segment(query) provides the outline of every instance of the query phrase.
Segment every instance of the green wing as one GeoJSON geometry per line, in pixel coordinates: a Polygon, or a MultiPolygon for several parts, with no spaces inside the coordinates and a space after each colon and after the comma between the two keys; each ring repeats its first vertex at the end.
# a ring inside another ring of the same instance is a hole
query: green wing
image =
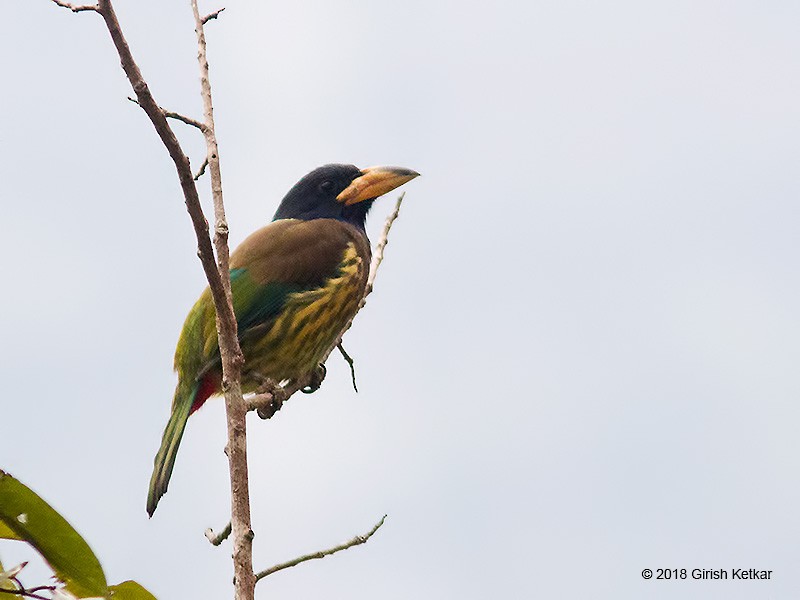
{"type": "Polygon", "coordinates": [[[245,267],[231,270],[231,287],[240,341],[245,338],[253,335],[270,325],[282,310],[290,294],[310,289],[309,285],[287,282],[269,282],[262,284],[257,283],[245,267]]]}

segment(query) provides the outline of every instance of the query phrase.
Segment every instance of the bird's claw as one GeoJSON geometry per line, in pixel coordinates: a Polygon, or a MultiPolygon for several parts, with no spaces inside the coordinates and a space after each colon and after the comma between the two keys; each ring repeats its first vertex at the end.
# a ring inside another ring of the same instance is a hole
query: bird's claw
{"type": "Polygon", "coordinates": [[[308,394],[313,393],[319,389],[326,375],[327,370],[324,364],[319,364],[316,369],[312,372],[308,383],[305,387],[301,388],[301,392],[308,394]]]}

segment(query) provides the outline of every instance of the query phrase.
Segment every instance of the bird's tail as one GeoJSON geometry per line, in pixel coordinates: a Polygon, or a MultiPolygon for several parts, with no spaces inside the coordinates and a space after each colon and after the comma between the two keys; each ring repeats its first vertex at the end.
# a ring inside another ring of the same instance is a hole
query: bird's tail
{"type": "Polygon", "coordinates": [[[188,418],[192,411],[193,404],[198,391],[197,385],[188,391],[182,390],[179,384],[175,397],[170,418],[164,431],[160,448],[154,460],[154,468],[150,483],[147,501],[147,511],[151,518],[155,511],[160,498],[166,493],[180,443],[188,418]]]}

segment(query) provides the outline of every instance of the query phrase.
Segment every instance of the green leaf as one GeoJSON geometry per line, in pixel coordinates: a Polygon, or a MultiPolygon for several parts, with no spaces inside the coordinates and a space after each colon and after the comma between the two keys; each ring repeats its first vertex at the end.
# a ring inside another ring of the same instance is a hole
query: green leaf
{"type": "Polygon", "coordinates": [[[70,593],[80,598],[105,596],[107,592],[107,584],[104,572],[97,558],[84,540],[62,516],[30,489],[10,475],[0,469],[0,521],[21,539],[28,542],[41,554],[70,593]]]}
{"type": "MultiPolygon", "coordinates": [[[[3,573],[0,573],[0,590],[3,590],[5,592],[9,592],[17,590],[18,586],[9,578],[5,577],[3,573]]],[[[3,596],[9,596],[9,595],[3,593],[3,596]]],[[[11,595],[12,598],[16,596],[11,595]]]]}
{"type": "Polygon", "coordinates": [[[114,600],[158,600],[151,593],[135,581],[128,580],[117,585],[111,586],[110,585],[109,590],[111,593],[110,597],[114,600]]]}
{"type": "Polygon", "coordinates": [[[23,539],[19,536],[2,521],[0,521],[0,539],[5,539],[20,540],[23,539]]]}

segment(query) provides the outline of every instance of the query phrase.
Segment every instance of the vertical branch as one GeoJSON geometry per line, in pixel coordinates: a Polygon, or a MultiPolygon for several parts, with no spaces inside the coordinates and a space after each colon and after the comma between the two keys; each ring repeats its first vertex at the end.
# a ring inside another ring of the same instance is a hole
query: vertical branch
{"type": "MultiPolygon", "coordinates": [[[[242,397],[240,378],[243,359],[238,342],[236,320],[228,322],[218,318],[217,323],[223,370],[222,388],[225,394],[228,440],[226,450],[229,463],[231,490],[231,523],[232,527],[235,594],[236,600],[252,600],[254,596],[255,578],[252,565],[252,538],[247,458],[246,423],[247,408],[242,397]]],[[[220,164],[214,124],[213,108],[204,30],[205,19],[200,15],[197,0],[191,0],[198,46],[201,92],[204,108],[204,132],[207,148],[207,159],[210,176],[215,219],[215,232],[214,241],[219,272],[222,276],[226,301],[232,306],[229,268],[228,227],[223,203],[220,164]]]]}
{"type": "Polygon", "coordinates": [[[228,454],[231,473],[232,505],[232,517],[234,537],[234,567],[236,578],[236,600],[253,600],[255,582],[252,567],[252,533],[250,523],[249,497],[247,473],[245,426],[246,408],[241,394],[240,373],[243,360],[237,337],[237,326],[231,298],[227,240],[228,230],[222,203],[221,180],[215,136],[202,21],[198,21],[196,0],[192,1],[197,27],[203,99],[205,107],[205,126],[203,130],[209,148],[208,160],[211,173],[215,212],[215,242],[219,262],[215,263],[214,252],[189,161],[167,121],[167,115],[156,102],[132,55],[110,0],[99,0],[96,6],[73,7],[60,0],[54,0],[56,4],[78,11],[91,10],[101,14],[120,58],[121,65],[136,95],[137,102],[148,116],[174,163],[198,242],[198,254],[209,284],[216,312],[228,425],[228,454]]]}

